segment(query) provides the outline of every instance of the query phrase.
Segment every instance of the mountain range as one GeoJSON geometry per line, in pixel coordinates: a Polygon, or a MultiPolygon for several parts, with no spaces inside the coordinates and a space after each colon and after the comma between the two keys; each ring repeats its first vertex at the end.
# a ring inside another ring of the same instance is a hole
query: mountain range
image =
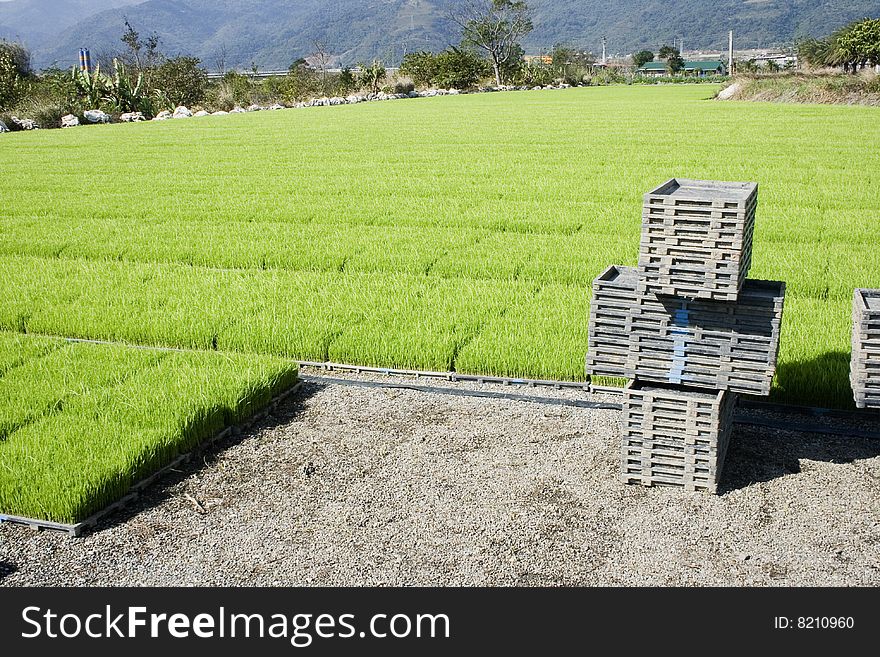
{"type": "MultiPolygon", "coordinates": [[[[0,38],[21,41],[31,50],[36,67],[74,65],[80,47],[90,47],[94,57],[109,56],[123,48],[120,39],[126,18],[143,34],[158,32],[165,54],[192,54],[200,57],[209,69],[220,66],[246,68],[254,64],[263,69],[286,68],[292,61],[315,51],[315,41],[322,42],[336,64],[348,65],[378,57],[389,64],[397,63],[405,52],[424,49],[438,50],[459,41],[459,29],[446,18],[450,6],[461,0],[189,0],[0,0],[0,38]]],[[[824,35],[854,19],[880,16],[880,0],[616,0],[529,0],[535,29],[523,42],[527,52],[538,52],[561,43],[600,53],[602,36],[607,37],[608,53],[625,54],[682,39],[686,49],[726,49],[728,29],[734,30],[737,48],[769,47],[791,43],[799,37],[824,35]]]]}

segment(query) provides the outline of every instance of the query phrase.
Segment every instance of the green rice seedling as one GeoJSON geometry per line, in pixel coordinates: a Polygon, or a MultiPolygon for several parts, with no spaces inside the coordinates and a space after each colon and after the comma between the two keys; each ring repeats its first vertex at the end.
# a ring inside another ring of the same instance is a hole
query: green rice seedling
{"type": "Polygon", "coordinates": [[[584,345],[588,343],[588,327],[590,292],[588,287],[551,284],[542,287],[535,293],[523,298],[504,313],[494,315],[482,328],[479,334],[461,350],[456,360],[456,370],[464,373],[547,379],[559,379],[579,381],[585,380],[584,345]]]}
{"type": "Polygon", "coordinates": [[[3,376],[33,359],[37,359],[51,352],[64,346],[66,342],[60,338],[27,336],[17,333],[0,331],[0,382],[3,376]]]}
{"type": "MultiPolygon", "coordinates": [[[[875,285],[880,149],[864,148],[880,139],[876,108],[710,102],[711,86],[606,87],[531,94],[486,94],[273,113],[262,113],[90,130],[7,135],[0,147],[0,327],[167,345],[223,348],[320,360],[330,355],[383,366],[403,362],[442,366],[450,352],[499,370],[470,351],[497,312],[514,313],[523,326],[555,324],[545,332],[561,336],[545,345],[559,367],[554,377],[571,378],[587,347],[567,338],[582,309],[575,304],[569,316],[543,316],[539,307],[521,303],[521,286],[587,286],[606,265],[633,263],[639,239],[642,195],[670,177],[756,181],[760,184],[753,276],[787,281],[789,299],[826,300],[835,317],[845,318],[852,286],[875,285]],[[434,293],[421,279],[448,279],[450,294],[465,294],[464,301],[423,305],[434,293]],[[485,304],[471,302],[463,291],[493,286],[485,304]],[[79,172],[107,155],[113,153],[113,166],[79,172]]],[[[831,331],[821,339],[827,354],[848,351],[848,338],[809,317],[807,304],[787,305],[781,362],[797,358],[798,341],[820,348],[810,330],[831,331]]],[[[781,369],[775,398],[795,403],[806,387],[786,384],[787,376],[812,377],[816,396],[840,400],[847,381],[842,369],[781,369]]]]}
{"type": "Polygon", "coordinates": [[[851,318],[851,302],[845,303],[831,299],[827,300],[794,296],[786,299],[780,343],[780,356],[771,399],[795,404],[837,408],[850,408],[854,406],[852,392],[848,379],[850,360],[851,318]]]}
{"type": "MultiPolygon", "coordinates": [[[[162,354],[142,350],[108,348],[100,345],[78,344],[67,344],[42,356],[32,358],[0,377],[0,440],[4,440],[11,432],[46,414],[59,411],[74,398],[89,394],[89,390],[110,386],[136,371],[155,364],[162,354]]],[[[44,339],[36,338],[23,341],[38,344],[44,339]]]]}
{"type": "MultiPolygon", "coordinates": [[[[232,422],[236,423],[270,401],[272,395],[290,386],[296,378],[296,367],[290,362],[272,358],[202,352],[198,353],[168,353],[148,367],[129,371],[127,376],[108,385],[88,388],[70,399],[63,409],[20,427],[0,443],[0,512],[63,522],[78,522],[123,496],[132,485],[210,437],[232,422]]],[[[102,346],[92,348],[117,353],[106,357],[124,359],[139,349],[102,346]]],[[[46,369],[46,377],[51,380],[52,372],[46,369]]]]}
{"type": "Polygon", "coordinates": [[[512,282],[502,285],[489,281],[424,278],[362,278],[349,301],[361,306],[369,303],[371,308],[362,321],[345,329],[330,343],[329,356],[331,361],[369,365],[442,371],[454,369],[458,353],[479,331],[483,324],[529,294],[529,286],[512,282]]]}

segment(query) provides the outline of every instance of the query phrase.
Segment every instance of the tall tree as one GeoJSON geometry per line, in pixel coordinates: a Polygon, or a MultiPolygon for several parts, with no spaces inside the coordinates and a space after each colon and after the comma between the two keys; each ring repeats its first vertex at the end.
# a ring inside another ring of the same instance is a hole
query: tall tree
{"type": "Polygon", "coordinates": [[[647,50],[643,50],[633,55],[633,62],[636,68],[639,68],[645,64],[649,62],[654,61],[655,56],[653,52],[647,50]]]}
{"type": "Polygon", "coordinates": [[[453,6],[448,17],[461,28],[463,42],[474,46],[486,52],[491,62],[496,84],[501,86],[505,65],[509,65],[519,46],[518,41],[533,29],[530,9],[523,0],[466,0],[453,6]]]}
{"type": "Polygon", "coordinates": [[[675,46],[665,45],[660,48],[658,55],[659,59],[666,60],[673,56],[680,56],[680,51],[675,46]]]}

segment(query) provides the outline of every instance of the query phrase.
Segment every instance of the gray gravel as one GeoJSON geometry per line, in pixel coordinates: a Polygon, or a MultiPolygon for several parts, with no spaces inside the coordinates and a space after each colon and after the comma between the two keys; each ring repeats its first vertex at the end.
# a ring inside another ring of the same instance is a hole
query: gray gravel
{"type": "MultiPolygon", "coordinates": [[[[880,581],[880,441],[736,426],[720,496],[622,485],[618,480],[617,411],[392,389],[310,384],[267,418],[151,488],[144,501],[81,539],[0,524],[0,585],[43,585],[879,585],[880,581]]],[[[480,386],[484,390],[575,399],[590,399],[583,391],[480,386]]],[[[472,391],[477,384],[422,381],[417,383],[472,391]]],[[[336,377],[402,383],[402,378],[332,374],[336,377]]]]}

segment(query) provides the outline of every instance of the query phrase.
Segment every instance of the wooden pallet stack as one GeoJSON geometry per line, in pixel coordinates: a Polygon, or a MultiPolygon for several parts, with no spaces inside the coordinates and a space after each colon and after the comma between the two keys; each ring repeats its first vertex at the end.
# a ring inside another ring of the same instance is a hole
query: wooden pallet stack
{"type": "Polygon", "coordinates": [[[638,268],[611,266],[594,280],[589,332],[590,346],[586,362],[588,375],[631,379],[624,392],[621,456],[623,482],[650,485],[673,485],[716,493],[730,434],[738,394],[768,395],[777,362],[785,289],[784,282],[748,280],[757,196],[757,184],[673,179],[644,196],[643,225],[638,268]]]}
{"type": "Polygon", "coordinates": [[[857,408],[880,408],[880,289],[855,289],[853,303],[853,321],[850,378],[857,408]]]}

